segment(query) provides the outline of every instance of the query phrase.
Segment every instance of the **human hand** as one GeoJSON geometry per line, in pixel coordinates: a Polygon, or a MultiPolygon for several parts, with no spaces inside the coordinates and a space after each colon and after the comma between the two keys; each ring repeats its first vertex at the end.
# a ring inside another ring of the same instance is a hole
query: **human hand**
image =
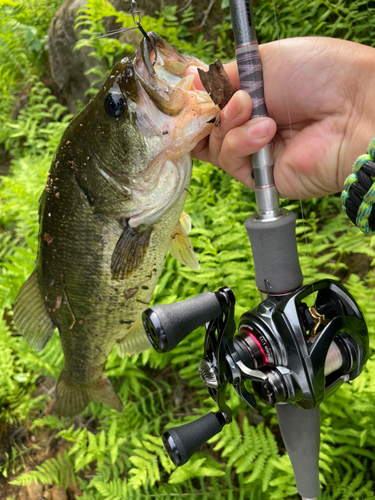
{"type": "MultiPolygon", "coordinates": [[[[353,162],[361,154],[365,153],[369,141],[375,137],[375,102],[374,97],[375,49],[348,41],[326,38],[295,38],[269,43],[260,47],[265,87],[265,99],[270,118],[256,118],[249,121],[252,107],[249,95],[243,91],[238,91],[220,114],[220,126],[214,127],[210,135],[199,142],[192,153],[195,158],[206,161],[220,167],[248,187],[254,189],[250,155],[262,148],[273,139],[275,164],[274,175],[276,185],[281,195],[292,199],[316,197],[341,191],[346,177],[350,174],[353,162]]],[[[224,66],[234,90],[240,89],[236,62],[224,66]]],[[[195,82],[196,88],[203,88],[197,75],[195,82]]]]}

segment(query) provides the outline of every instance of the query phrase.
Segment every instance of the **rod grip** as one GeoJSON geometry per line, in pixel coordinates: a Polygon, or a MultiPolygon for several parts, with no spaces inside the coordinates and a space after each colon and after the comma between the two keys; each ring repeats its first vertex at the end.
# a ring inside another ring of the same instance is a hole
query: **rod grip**
{"type": "Polygon", "coordinates": [[[171,428],[164,432],[162,437],[164,445],[168,454],[175,465],[178,466],[184,465],[199,448],[206,442],[221,431],[225,422],[216,414],[211,412],[206,415],[192,422],[179,427],[171,428]]]}
{"type": "Polygon", "coordinates": [[[250,218],[245,221],[245,226],[248,233],[252,250],[255,269],[255,274],[256,286],[261,292],[273,295],[288,293],[296,290],[302,285],[303,279],[298,256],[295,229],[296,217],[294,213],[284,211],[283,216],[273,221],[271,220],[262,221],[250,218]],[[267,283],[269,287],[267,290],[267,283]]]}
{"type": "Polygon", "coordinates": [[[190,333],[201,326],[222,314],[222,308],[216,294],[212,292],[206,292],[197,296],[177,303],[162,305],[156,305],[149,308],[143,313],[142,318],[144,328],[151,344],[157,352],[168,352],[172,350],[190,333]]]}

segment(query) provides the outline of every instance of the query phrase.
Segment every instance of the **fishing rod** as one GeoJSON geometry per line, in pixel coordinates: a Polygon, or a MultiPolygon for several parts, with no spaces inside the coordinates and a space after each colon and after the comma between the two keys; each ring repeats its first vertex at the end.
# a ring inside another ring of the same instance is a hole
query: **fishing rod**
{"type": "MultiPolygon", "coordinates": [[[[223,427],[232,421],[232,412],[226,402],[227,387],[231,385],[242,399],[252,408],[256,407],[255,394],[261,401],[275,406],[281,433],[293,467],[297,489],[303,500],[315,500],[320,491],[319,476],[320,415],[319,405],[336,391],[343,383],[354,379],[360,374],[368,358],[369,340],[365,320],[355,300],[341,284],[327,279],[303,286],[303,278],[299,262],[295,232],[296,215],[279,207],[279,197],[273,177],[273,146],[269,144],[251,157],[254,175],[256,200],[258,211],[246,220],[245,224],[253,254],[256,284],[262,300],[258,306],[242,315],[237,329],[234,319],[235,297],[229,287],[222,287],[216,292],[207,292],[178,303],[151,307],[143,313],[144,328],[153,347],[159,352],[169,352],[190,333],[202,325],[206,326],[203,358],[198,370],[219,410],[215,413],[211,412],[191,423],[166,430],[163,435],[164,444],[171,459],[177,465],[185,464],[201,445],[221,431],[223,427]]],[[[239,76],[241,88],[250,94],[253,104],[252,117],[268,116],[264,97],[262,69],[251,4],[246,0],[230,0],[239,76]]]]}

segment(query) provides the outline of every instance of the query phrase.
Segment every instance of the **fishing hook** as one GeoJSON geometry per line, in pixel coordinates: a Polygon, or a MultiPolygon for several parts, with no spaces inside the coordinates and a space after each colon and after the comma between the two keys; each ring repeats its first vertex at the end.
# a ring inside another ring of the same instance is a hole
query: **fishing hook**
{"type": "Polygon", "coordinates": [[[132,15],[133,21],[136,26],[132,27],[124,28],[113,30],[95,37],[96,39],[119,33],[128,31],[136,29],[139,29],[144,37],[150,44],[154,52],[155,56],[154,62],[153,63],[153,67],[157,61],[157,51],[155,46],[146,32],[141,25],[140,20],[141,22],[140,14],[136,0],[131,0],[131,7],[129,11],[132,15]]]}
{"type": "Polygon", "coordinates": [[[144,29],[143,28],[140,23],[140,16],[136,1],[132,0],[131,4],[131,8],[129,12],[132,14],[133,20],[133,21],[141,32],[146,40],[149,42],[153,49],[155,54],[155,59],[153,63],[153,67],[156,64],[157,60],[157,51],[155,46],[144,29]]]}

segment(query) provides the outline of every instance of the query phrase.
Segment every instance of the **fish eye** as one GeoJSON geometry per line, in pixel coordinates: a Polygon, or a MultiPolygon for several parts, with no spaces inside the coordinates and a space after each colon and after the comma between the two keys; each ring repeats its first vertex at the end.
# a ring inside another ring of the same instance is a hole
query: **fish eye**
{"type": "Polygon", "coordinates": [[[108,94],[105,100],[105,110],[108,115],[113,118],[115,118],[123,114],[126,108],[126,104],[124,99],[122,95],[119,93],[110,93],[112,94],[108,94]]]}

